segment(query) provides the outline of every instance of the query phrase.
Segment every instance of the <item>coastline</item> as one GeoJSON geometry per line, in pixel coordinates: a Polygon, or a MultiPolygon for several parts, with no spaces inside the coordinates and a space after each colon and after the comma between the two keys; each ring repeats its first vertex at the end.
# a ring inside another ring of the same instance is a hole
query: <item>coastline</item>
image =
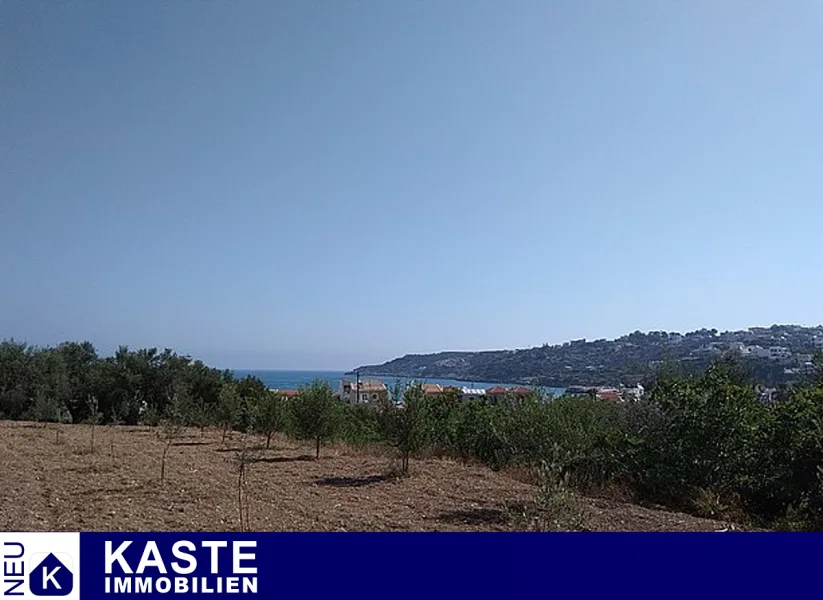
{"type": "MultiPolygon", "coordinates": [[[[232,371],[240,378],[247,375],[252,375],[258,377],[271,389],[298,389],[316,380],[326,381],[332,388],[337,389],[342,380],[351,380],[355,377],[353,371],[325,371],[257,370],[246,370],[239,369],[232,371]]],[[[488,388],[493,387],[513,387],[519,385],[523,385],[546,391],[556,396],[565,390],[565,386],[552,386],[528,384],[523,382],[504,381],[486,381],[437,377],[422,378],[416,377],[408,377],[394,374],[384,375],[370,373],[367,375],[361,374],[361,379],[379,379],[390,388],[396,380],[401,383],[416,380],[421,382],[436,383],[447,386],[488,388]]]]}
{"type": "MultiPolygon", "coordinates": [[[[477,379],[465,379],[458,377],[444,377],[438,376],[424,377],[394,374],[368,373],[360,375],[361,379],[371,377],[387,379],[392,378],[421,381],[423,382],[430,381],[445,380],[459,382],[474,385],[479,385],[484,384],[492,387],[498,385],[523,386],[546,390],[551,390],[555,391],[560,390],[564,391],[571,386],[565,385],[539,385],[529,382],[513,380],[499,380],[495,382],[481,381],[477,379]]],[[[356,376],[355,372],[351,371],[344,373],[344,376],[351,377],[356,376]]]]}
{"type": "MultiPolygon", "coordinates": [[[[365,377],[395,378],[424,381],[433,380],[448,380],[466,383],[492,383],[476,379],[466,379],[459,377],[436,376],[422,377],[412,375],[373,373],[361,373],[361,379],[365,377]]],[[[500,380],[493,383],[512,385],[534,386],[534,383],[527,383],[523,381],[505,380],[500,380]]],[[[344,373],[344,376],[356,376],[354,371],[344,373]]],[[[565,386],[556,386],[560,388],[565,386]]],[[[536,386],[539,387],[547,387],[545,386],[536,386]]]]}

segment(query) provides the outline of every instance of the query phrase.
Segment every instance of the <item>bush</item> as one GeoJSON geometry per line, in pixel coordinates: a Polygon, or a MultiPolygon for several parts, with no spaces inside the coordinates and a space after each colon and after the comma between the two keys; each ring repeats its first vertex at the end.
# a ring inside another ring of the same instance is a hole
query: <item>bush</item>
{"type": "Polygon", "coordinates": [[[562,452],[556,447],[557,456],[553,459],[542,460],[537,470],[538,491],[536,505],[536,516],[533,522],[533,528],[539,531],[579,531],[584,529],[585,519],[583,509],[579,499],[571,490],[568,472],[564,472],[562,465],[564,461],[559,459],[562,452]]]}
{"type": "Polygon", "coordinates": [[[66,408],[56,397],[39,389],[36,394],[34,403],[28,413],[28,418],[31,420],[44,423],[51,422],[69,422],[70,416],[66,408]]]}
{"type": "Polygon", "coordinates": [[[699,490],[710,490],[727,499],[738,494],[741,480],[750,469],[758,452],[758,426],[762,421],[766,407],[757,401],[753,388],[736,380],[722,366],[711,370],[699,378],[683,378],[664,381],[652,393],[652,403],[662,414],[658,416],[658,427],[640,432],[633,473],[642,494],[652,499],[680,508],[689,509],[699,490]]]}
{"type": "Polygon", "coordinates": [[[452,449],[465,460],[473,458],[496,470],[503,468],[509,463],[513,455],[513,449],[509,441],[509,433],[510,427],[508,421],[509,413],[505,407],[491,404],[483,400],[458,403],[451,412],[448,426],[451,431],[452,449]]]}
{"type": "Polygon", "coordinates": [[[381,442],[383,438],[379,429],[378,414],[374,407],[361,405],[341,405],[340,410],[340,420],[338,433],[342,441],[356,447],[362,447],[381,442]]]}
{"type": "Polygon", "coordinates": [[[153,407],[147,407],[141,411],[139,419],[139,424],[146,426],[154,427],[160,424],[160,416],[157,410],[153,407]]]}

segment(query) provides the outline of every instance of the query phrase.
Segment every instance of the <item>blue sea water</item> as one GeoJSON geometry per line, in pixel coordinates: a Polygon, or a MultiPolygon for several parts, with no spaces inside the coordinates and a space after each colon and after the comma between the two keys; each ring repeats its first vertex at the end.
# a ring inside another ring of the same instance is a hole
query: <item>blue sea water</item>
{"type": "MultiPolygon", "coordinates": [[[[327,382],[333,390],[338,390],[341,379],[354,380],[354,375],[346,375],[341,371],[311,371],[289,370],[234,370],[235,377],[241,378],[250,375],[257,377],[270,389],[297,389],[318,380],[327,382]]],[[[475,381],[469,382],[449,379],[429,378],[425,382],[451,386],[487,389],[494,386],[513,387],[510,383],[475,381]]],[[[398,380],[402,386],[408,381],[404,378],[372,376],[361,376],[361,379],[381,380],[391,389],[398,380]]],[[[544,392],[556,397],[566,391],[562,388],[543,388],[544,392]]]]}

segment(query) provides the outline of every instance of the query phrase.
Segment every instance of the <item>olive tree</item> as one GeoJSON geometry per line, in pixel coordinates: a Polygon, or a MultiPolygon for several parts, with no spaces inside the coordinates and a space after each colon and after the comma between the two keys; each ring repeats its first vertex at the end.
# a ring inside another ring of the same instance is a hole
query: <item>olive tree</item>
{"type": "Polygon", "coordinates": [[[270,448],[271,440],[275,433],[282,430],[285,424],[285,415],[283,397],[280,393],[266,391],[254,398],[251,408],[251,420],[253,432],[265,435],[266,439],[266,449],[270,448]]]}
{"type": "Polygon", "coordinates": [[[331,389],[327,383],[322,381],[317,381],[300,390],[292,406],[292,413],[297,436],[301,439],[310,439],[315,442],[316,458],[319,458],[321,443],[330,439],[337,433],[340,421],[339,417],[340,413],[338,406],[331,389]]]}
{"type": "Polygon", "coordinates": [[[222,430],[222,441],[225,442],[226,436],[233,428],[235,424],[239,419],[243,410],[242,400],[238,391],[236,383],[230,382],[224,384],[220,390],[217,411],[217,420],[222,430]]]}
{"type": "Polygon", "coordinates": [[[409,460],[412,453],[418,451],[424,447],[427,441],[426,415],[425,410],[426,397],[422,386],[414,383],[406,387],[402,395],[402,404],[386,398],[381,402],[379,420],[381,431],[387,443],[398,450],[401,456],[401,471],[405,476],[409,471],[409,460]]]}

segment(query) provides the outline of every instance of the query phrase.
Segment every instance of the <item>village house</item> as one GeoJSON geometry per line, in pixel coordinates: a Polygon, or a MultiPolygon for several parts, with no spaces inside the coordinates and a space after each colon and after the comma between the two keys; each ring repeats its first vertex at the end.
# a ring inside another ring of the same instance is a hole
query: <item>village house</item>
{"type": "Polygon", "coordinates": [[[754,358],[770,358],[770,351],[758,345],[751,346],[747,346],[743,348],[742,353],[744,356],[748,356],[754,358]]]}
{"type": "Polygon", "coordinates": [[[431,397],[438,396],[444,393],[445,388],[439,384],[433,383],[422,383],[421,387],[424,393],[427,397],[431,397]]]}
{"type": "Polygon", "coordinates": [[[376,380],[365,380],[357,382],[341,380],[340,399],[349,404],[376,404],[382,401],[388,401],[389,397],[389,392],[387,387],[383,382],[376,380]]]}
{"type": "Polygon", "coordinates": [[[525,400],[532,395],[533,391],[531,388],[524,386],[517,386],[508,390],[508,394],[515,399],[520,400],[525,400]]]}
{"type": "Polygon", "coordinates": [[[759,401],[765,403],[771,403],[776,399],[777,395],[777,389],[773,388],[764,388],[760,387],[757,391],[759,401]]]}
{"type": "Polygon", "coordinates": [[[785,347],[779,346],[773,346],[769,348],[769,359],[778,361],[790,359],[791,353],[789,349],[785,347]]]}
{"type": "Polygon", "coordinates": [[[532,394],[532,389],[521,385],[513,388],[506,388],[499,386],[494,387],[486,390],[486,398],[488,398],[490,402],[499,402],[504,399],[507,398],[511,400],[524,400],[532,394]]]}
{"type": "Polygon", "coordinates": [[[299,390],[293,389],[269,389],[270,392],[281,396],[286,399],[291,399],[297,397],[299,393],[299,390]]]}
{"type": "Polygon", "coordinates": [[[644,387],[639,383],[633,387],[623,388],[621,391],[621,397],[626,401],[638,401],[642,399],[645,393],[644,387]]]}
{"type": "Polygon", "coordinates": [[[596,393],[596,398],[599,400],[605,400],[609,401],[618,402],[622,401],[620,393],[617,389],[609,388],[599,389],[596,393]]]}

